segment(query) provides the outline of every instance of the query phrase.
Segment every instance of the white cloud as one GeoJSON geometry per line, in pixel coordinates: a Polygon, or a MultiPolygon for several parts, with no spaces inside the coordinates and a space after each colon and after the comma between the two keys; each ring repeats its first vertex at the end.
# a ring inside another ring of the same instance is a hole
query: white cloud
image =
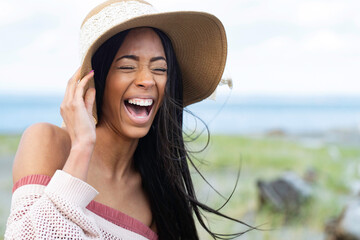
{"type": "Polygon", "coordinates": [[[318,51],[322,52],[337,51],[342,50],[346,48],[346,42],[342,37],[337,34],[333,32],[327,31],[320,31],[313,34],[312,34],[304,39],[304,50],[309,51],[313,51],[317,52],[318,51]]]}
{"type": "Polygon", "coordinates": [[[360,39],[360,35],[341,36],[334,33],[321,31],[313,34],[306,35],[299,39],[295,39],[287,36],[281,36],[272,38],[255,45],[250,46],[240,50],[229,53],[229,64],[233,70],[234,86],[234,91],[241,93],[259,93],[322,94],[338,93],[359,94],[360,88],[354,87],[358,85],[358,75],[356,72],[360,65],[360,49],[356,44],[360,39]]]}
{"type": "Polygon", "coordinates": [[[0,20],[0,27],[7,25],[25,18],[31,13],[29,11],[25,11],[25,9],[23,8],[18,7],[15,3],[14,5],[14,1],[0,1],[0,7],[1,11],[0,20]]]}
{"type": "MultiPolygon", "coordinates": [[[[360,16],[357,11],[360,6],[360,2],[353,0],[336,1],[331,0],[259,0],[197,0],[152,0],[151,3],[160,10],[168,11],[185,10],[206,11],[214,14],[220,18],[228,30],[229,50],[228,63],[225,74],[234,78],[234,91],[244,93],[328,93],[345,92],[360,93],[360,88],[356,88],[358,80],[358,69],[360,65],[360,16]]],[[[1,90],[42,91],[52,91],[63,92],[67,81],[78,65],[78,32],[82,20],[91,8],[103,1],[100,0],[72,0],[54,1],[40,0],[30,1],[24,0],[14,1],[6,0],[0,2],[0,7],[3,13],[0,17],[0,27],[15,23],[22,30],[24,21],[34,16],[42,16],[44,21],[55,20],[56,25],[49,29],[44,29],[30,42],[17,48],[11,55],[17,57],[14,64],[8,63],[0,65],[2,76],[0,80],[1,90]]],[[[1,58],[6,59],[6,54],[1,58]]]]}
{"type": "Polygon", "coordinates": [[[297,22],[299,25],[306,26],[314,27],[319,26],[326,26],[339,23],[343,21],[346,17],[346,1],[333,1],[323,0],[321,1],[304,1],[299,4],[297,8],[297,22]]]}
{"type": "MultiPolygon", "coordinates": [[[[14,9],[20,6],[27,11],[27,15],[22,15],[20,10],[13,14],[11,21],[16,22],[20,32],[26,25],[26,21],[32,17],[37,16],[41,16],[41,20],[45,22],[51,19],[57,23],[51,28],[45,28],[31,41],[26,41],[27,45],[21,45],[17,43],[18,47],[11,55],[15,57],[16,60],[9,63],[0,65],[0,70],[2,74],[0,81],[0,90],[4,91],[45,92],[55,92],[62,93],[65,89],[66,83],[78,66],[79,62],[78,38],[79,30],[82,19],[88,11],[89,6],[83,2],[66,0],[61,2],[45,1],[20,1],[12,2],[8,1],[8,6],[14,9]]],[[[14,38],[14,43],[17,42],[14,38]]],[[[1,57],[6,58],[6,56],[1,57]]]]}

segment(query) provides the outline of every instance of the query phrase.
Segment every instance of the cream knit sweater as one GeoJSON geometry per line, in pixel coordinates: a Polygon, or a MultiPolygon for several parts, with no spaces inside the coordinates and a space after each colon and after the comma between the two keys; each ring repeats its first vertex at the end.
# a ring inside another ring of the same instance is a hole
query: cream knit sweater
{"type": "Polygon", "coordinates": [[[7,223],[5,235],[5,239],[111,239],[134,240],[157,239],[157,235],[146,226],[134,219],[113,209],[92,201],[98,193],[93,187],[79,179],[74,177],[63,171],[57,170],[52,178],[41,175],[35,175],[26,177],[14,185],[14,189],[11,206],[11,211],[7,223]]]}

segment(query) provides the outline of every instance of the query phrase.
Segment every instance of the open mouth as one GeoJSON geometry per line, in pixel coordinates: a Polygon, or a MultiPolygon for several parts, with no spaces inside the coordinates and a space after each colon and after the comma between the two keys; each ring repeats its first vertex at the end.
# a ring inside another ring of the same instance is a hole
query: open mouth
{"type": "Polygon", "coordinates": [[[123,102],[125,102],[125,106],[129,113],[134,117],[138,119],[145,118],[147,118],[149,115],[152,109],[154,101],[151,99],[131,98],[133,99],[128,99],[123,102]]]}

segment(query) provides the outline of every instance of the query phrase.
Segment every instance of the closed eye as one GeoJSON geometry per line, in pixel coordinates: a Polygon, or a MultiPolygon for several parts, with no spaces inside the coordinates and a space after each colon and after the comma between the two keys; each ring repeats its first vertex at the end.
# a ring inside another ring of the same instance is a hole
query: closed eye
{"type": "Polygon", "coordinates": [[[127,66],[121,66],[123,67],[118,67],[118,69],[129,70],[135,69],[133,68],[135,67],[127,66]]]}
{"type": "Polygon", "coordinates": [[[157,68],[152,70],[156,71],[165,72],[168,70],[165,68],[157,68]]]}

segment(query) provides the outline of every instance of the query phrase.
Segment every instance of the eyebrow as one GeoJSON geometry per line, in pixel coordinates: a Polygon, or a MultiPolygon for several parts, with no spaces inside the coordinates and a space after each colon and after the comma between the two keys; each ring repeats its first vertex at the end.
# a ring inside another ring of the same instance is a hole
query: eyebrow
{"type": "Polygon", "coordinates": [[[156,57],[154,57],[150,59],[150,62],[152,62],[160,60],[164,60],[166,63],[166,59],[164,57],[160,56],[156,57]]]}
{"type": "MultiPolygon", "coordinates": [[[[116,62],[120,60],[125,58],[135,60],[135,61],[139,61],[139,57],[134,55],[126,55],[122,56],[116,59],[115,62],[116,62]]],[[[150,59],[150,62],[154,62],[160,60],[164,60],[166,63],[166,59],[162,56],[157,56],[159,57],[154,57],[150,59]]]]}

